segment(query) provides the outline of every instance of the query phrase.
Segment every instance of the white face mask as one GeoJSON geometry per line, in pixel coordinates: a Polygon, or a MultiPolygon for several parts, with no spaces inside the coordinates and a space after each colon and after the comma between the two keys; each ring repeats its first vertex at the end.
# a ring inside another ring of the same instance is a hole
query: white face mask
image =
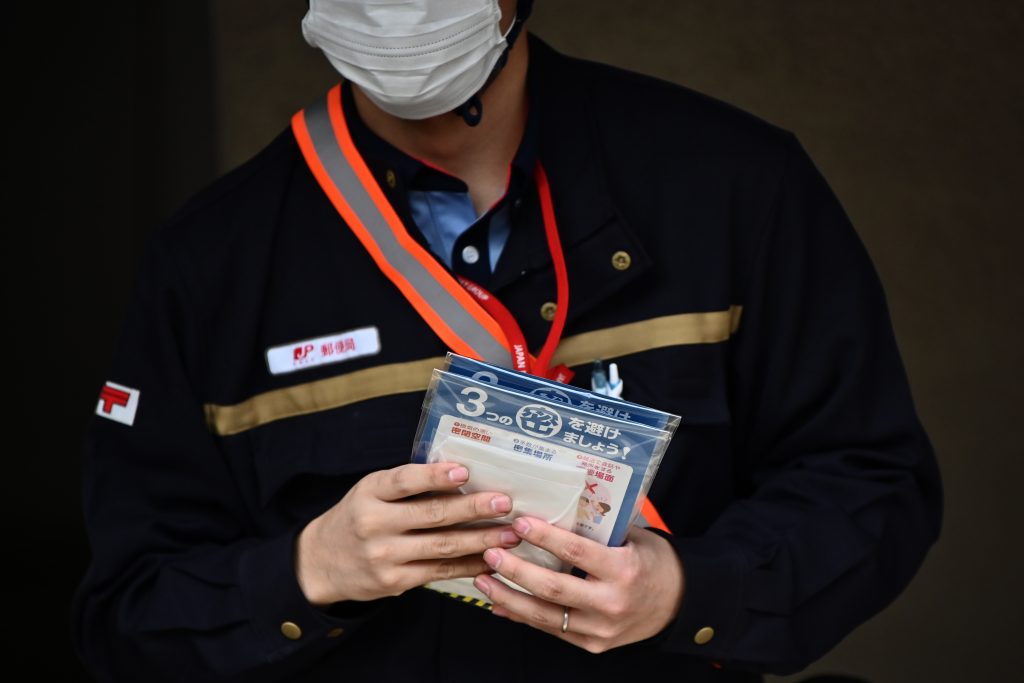
{"type": "Polygon", "coordinates": [[[342,76],[356,84],[381,109],[399,118],[422,119],[452,111],[467,101],[484,86],[506,46],[506,36],[501,33],[499,24],[501,15],[497,0],[312,0],[302,23],[303,35],[310,45],[320,48],[342,76]]]}

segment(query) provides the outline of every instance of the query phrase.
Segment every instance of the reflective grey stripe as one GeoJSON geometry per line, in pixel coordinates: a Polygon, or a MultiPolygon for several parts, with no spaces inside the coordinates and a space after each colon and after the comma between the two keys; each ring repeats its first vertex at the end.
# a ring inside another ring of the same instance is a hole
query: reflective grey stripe
{"type": "Polygon", "coordinates": [[[485,361],[505,367],[511,367],[510,351],[475,319],[421,263],[399,243],[387,222],[342,151],[331,124],[326,96],[305,110],[305,122],[315,151],[332,182],[372,237],[388,263],[405,277],[409,283],[460,338],[477,352],[485,361]]]}

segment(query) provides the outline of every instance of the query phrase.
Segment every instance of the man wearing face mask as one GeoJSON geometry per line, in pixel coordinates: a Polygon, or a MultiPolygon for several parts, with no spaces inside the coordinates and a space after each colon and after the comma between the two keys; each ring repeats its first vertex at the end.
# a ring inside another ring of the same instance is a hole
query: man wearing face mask
{"type": "Polygon", "coordinates": [[[533,3],[527,0],[313,0],[301,29],[344,77],[340,85],[296,115],[290,127],[257,156],[198,196],[151,238],[114,364],[86,441],[86,512],[94,558],[75,603],[76,641],[81,656],[101,680],[297,680],[552,681],[674,674],[685,681],[751,681],[804,667],[894,598],[911,578],[938,531],[941,495],[934,457],[914,412],[877,277],[838,203],[793,136],[749,115],[672,84],[562,56],[521,30],[533,3]],[[683,420],[649,495],[664,523],[635,528],[624,546],[610,549],[526,516],[507,527],[472,524],[505,516],[513,501],[498,492],[456,494],[473,472],[453,464],[406,464],[425,388],[446,350],[586,386],[595,357],[617,362],[629,400],[679,414],[683,420]],[[494,611],[421,587],[431,581],[470,576],[494,611]],[[525,539],[577,567],[571,575],[540,568],[507,552],[525,539]],[[531,591],[514,592],[495,573],[531,591]]]}

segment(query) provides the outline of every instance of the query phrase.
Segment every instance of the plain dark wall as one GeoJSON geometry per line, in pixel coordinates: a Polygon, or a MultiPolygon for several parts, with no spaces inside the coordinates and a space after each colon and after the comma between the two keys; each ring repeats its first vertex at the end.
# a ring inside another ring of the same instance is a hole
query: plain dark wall
{"type": "Polygon", "coordinates": [[[82,433],[106,375],[118,326],[134,275],[143,236],[187,196],[214,177],[216,153],[213,78],[206,2],[161,0],[123,1],[45,6],[18,2],[3,13],[5,218],[3,257],[6,369],[14,372],[7,385],[6,435],[2,530],[4,567],[3,595],[5,671],[10,679],[14,664],[25,664],[30,680],[88,681],[71,650],[68,612],[71,596],[89,556],[80,515],[80,448],[82,433]],[[27,448],[13,447],[15,436],[25,440],[27,448]]]}
{"type": "MultiPolygon", "coordinates": [[[[682,1],[539,0],[530,28],[566,52],[661,76],[721,98],[796,132],[842,199],[882,275],[919,410],[939,453],[946,483],[947,513],[943,537],[907,593],[812,669],[860,674],[878,683],[1005,681],[1018,679],[1021,594],[1020,506],[1013,493],[1024,475],[1022,369],[1024,281],[1014,269],[1024,246],[1021,209],[1024,104],[1018,69],[1024,61],[1024,8],[1015,0],[902,0],[682,1]]],[[[15,181],[3,184],[9,212],[24,211],[28,219],[8,222],[3,278],[17,409],[4,425],[30,438],[27,452],[4,449],[15,474],[6,477],[4,530],[17,579],[3,582],[18,656],[30,658],[39,677],[74,681],[80,674],[67,645],[67,601],[88,557],[78,510],[79,439],[104,377],[142,238],[192,191],[256,151],[335,78],[327,63],[301,40],[298,24],[306,5],[300,0],[216,0],[184,3],[151,0],[68,7],[51,25],[36,7],[17,6],[4,17],[8,145],[7,166],[15,181]]]]}

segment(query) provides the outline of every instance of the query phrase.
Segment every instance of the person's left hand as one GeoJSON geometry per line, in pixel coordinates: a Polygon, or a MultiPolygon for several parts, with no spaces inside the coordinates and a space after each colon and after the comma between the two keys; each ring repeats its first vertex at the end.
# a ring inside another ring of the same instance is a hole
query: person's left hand
{"type": "Polygon", "coordinates": [[[531,517],[516,519],[513,528],[522,539],[547,551],[587,573],[586,579],[544,568],[521,559],[501,548],[490,548],[484,554],[484,559],[495,572],[531,592],[532,596],[512,588],[491,576],[480,574],[474,580],[474,585],[492,600],[494,614],[539,629],[593,653],[598,653],[654,636],[667,626],[678,612],[684,591],[684,573],[677,554],[666,539],[646,529],[633,527],[624,546],[611,548],[531,517]],[[569,625],[567,631],[562,631],[565,608],[569,608],[569,625]]]}

